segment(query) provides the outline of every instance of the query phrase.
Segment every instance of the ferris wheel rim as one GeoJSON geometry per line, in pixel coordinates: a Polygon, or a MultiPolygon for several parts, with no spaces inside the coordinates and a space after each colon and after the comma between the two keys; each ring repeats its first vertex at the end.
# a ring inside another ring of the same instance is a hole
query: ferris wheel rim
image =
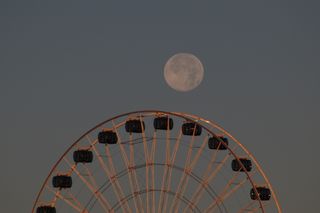
{"type": "MultiPolygon", "coordinates": [[[[159,114],[175,116],[179,117],[188,121],[194,122],[202,127],[209,133],[213,136],[218,136],[214,132],[199,122],[200,121],[204,122],[208,124],[212,127],[216,128],[224,133],[240,146],[242,150],[246,152],[250,158],[251,158],[266,182],[272,194],[274,202],[277,206],[278,212],[282,212],[281,208],[279,204],[278,199],[268,178],[263,171],[260,165],[256,159],[251,152],[246,149],[238,140],[227,131],[223,128],[217,124],[209,120],[204,119],[201,117],[186,113],[176,112],[171,112],[160,110],[139,110],[130,112],[122,113],[101,122],[96,125],[88,130],[83,134],[75,141],[71,144],[61,156],[51,169],[48,175],[42,185],[38,193],[31,212],[34,212],[40,197],[40,196],[44,189],[46,184],[53,173],[66,155],[83,139],[89,134],[98,128],[111,121],[115,120],[119,118],[133,114],[142,114],[146,113],[159,114]]],[[[249,180],[255,191],[258,194],[255,184],[248,172],[245,169],[244,172],[249,180]]],[[[238,155],[231,149],[227,147],[228,151],[239,161],[238,155]]],[[[265,212],[262,203],[258,195],[258,200],[261,209],[263,213],[265,212]]]]}

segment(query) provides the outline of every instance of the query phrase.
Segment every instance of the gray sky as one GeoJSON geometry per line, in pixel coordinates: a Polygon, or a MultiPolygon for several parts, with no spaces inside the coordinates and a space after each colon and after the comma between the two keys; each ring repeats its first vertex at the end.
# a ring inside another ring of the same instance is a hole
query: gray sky
{"type": "Polygon", "coordinates": [[[318,152],[320,147],[318,138],[320,113],[320,70],[320,54],[319,3],[315,1],[173,1],[98,1],[21,1],[5,0],[0,2],[0,123],[2,172],[0,176],[1,198],[0,212],[26,212],[30,211],[37,192],[53,164],[69,145],[84,132],[99,122],[119,113],[141,109],[157,109],[188,112],[216,121],[241,141],[258,159],[276,191],[285,212],[320,212],[319,202],[320,178],[318,152]],[[201,86],[188,93],[175,92],[166,85],[163,78],[163,66],[168,58],[178,52],[194,53],[204,63],[205,75],[201,86]]]}

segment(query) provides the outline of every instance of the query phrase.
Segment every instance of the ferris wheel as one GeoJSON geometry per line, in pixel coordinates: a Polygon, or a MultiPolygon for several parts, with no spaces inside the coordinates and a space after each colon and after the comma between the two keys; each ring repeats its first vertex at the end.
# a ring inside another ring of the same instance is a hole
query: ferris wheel
{"type": "Polygon", "coordinates": [[[218,212],[222,213],[269,212],[282,212],[274,191],[267,177],[254,157],[239,141],[217,124],[197,116],[178,112],[168,112],[152,110],[145,110],[118,115],[99,124],[85,133],[66,150],[55,164],[45,180],[37,196],[33,206],[32,213],[56,213],[77,212],[81,213],[124,212],[160,213],[165,212],[218,212]]]}

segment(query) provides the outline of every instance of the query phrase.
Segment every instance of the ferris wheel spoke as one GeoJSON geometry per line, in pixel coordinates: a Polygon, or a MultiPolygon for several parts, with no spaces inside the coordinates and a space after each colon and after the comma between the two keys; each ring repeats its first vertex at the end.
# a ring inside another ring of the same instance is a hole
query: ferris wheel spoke
{"type": "MultiPolygon", "coordinates": [[[[258,207],[257,207],[249,211],[251,213],[257,212],[259,209],[260,211],[262,207],[260,206],[258,207]]],[[[263,207],[265,206],[264,204],[263,207]]]]}
{"type": "MultiPolygon", "coordinates": [[[[168,190],[170,191],[171,184],[172,168],[174,164],[176,157],[177,151],[178,151],[181,140],[182,134],[182,130],[180,129],[178,137],[176,140],[171,158],[170,158],[169,162],[166,162],[168,168],[167,169],[165,181],[164,187],[162,187],[162,190],[168,190]]],[[[167,193],[162,193],[163,195],[163,200],[160,208],[161,210],[161,212],[166,210],[167,200],[167,193]]],[[[167,139],[168,141],[168,138],[167,139]]],[[[161,195],[160,196],[161,198],[161,195]]]]}
{"type": "Polygon", "coordinates": [[[208,211],[208,212],[212,211],[212,209],[216,207],[219,203],[223,202],[223,198],[224,199],[226,198],[224,197],[227,192],[227,191],[232,185],[237,178],[239,174],[240,173],[234,173],[232,177],[228,182],[222,191],[216,198],[214,202],[209,205],[209,206],[205,211],[205,212],[208,211]]]}
{"type": "MultiPolygon", "coordinates": [[[[169,167],[169,171],[168,175],[169,174],[167,183],[166,188],[170,191],[171,186],[173,166],[175,163],[177,153],[179,149],[179,147],[181,143],[182,132],[180,132],[177,140],[173,151],[172,156],[170,163],[171,166],[169,167]]],[[[166,211],[167,203],[168,199],[167,192],[165,195],[164,209],[163,207],[164,211],[166,211]]]]}
{"type": "MultiPolygon", "coordinates": [[[[230,152],[228,153],[227,154],[219,164],[217,168],[209,175],[207,179],[208,179],[208,182],[211,182],[215,177],[227,161],[230,157],[232,155],[230,152]]],[[[232,149],[233,151],[234,152],[237,147],[236,147],[232,149]]],[[[215,162],[212,163],[218,163],[218,162],[213,161],[215,162]]]]}
{"type": "MultiPolygon", "coordinates": [[[[157,141],[156,139],[157,137],[156,131],[154,129],[152,144],[152,146],[150,158],[149,161],[151,166],[151,162],[154,162],[155,158],[155,153],[157,141]]],[[[153,190],[155,187],[155,166],[152,166],[151,169],[152,188],[153,190]]],[[[152,211],[150,212],[155,213],[156,204],[155,199],[155,192],[156,191],[152,190],[152,211]]]]}
{"type": "MultiPolygon", "coordinates": [[[[250,203],[252,203],[256,204],[253,200],[252,202],[248,203],[252,205],[250,205],[246,208],[242,208],[238,213],[242,213],[246,212],[253,213],[258,211],[262,209],[262,207],[260,205],[256,207],[253,207],[253,204],[250,203]]],[[[263,208],[264,207],[267,205],[263,204],[263,208]]]]}
{"type": "Polygon", "coordinates": [[[85,208],[77,198],[69,191],[68,190],[68,194],[70,197],[74,202],[75,203],[82,209],[83,209],[83,212],[87,212],[87,210],[85,208]]]}
{"type": "Polygon", "coordinates": [[[106,211],[111,208],[109,207],[111,206],[104,196],[103,193],[100,192],[100,188],[98,186],[96,179],[94,177],[92,172],[91,172],[89,167],[85,164],[83,164],[84,167],[89,177],[90,181],[92,185],[92,188],[95,189],[93,195],[98,201],[100,205],[105,205],[101,207],[106,211]],[[100,200],[101,199],[103,200],[100,200]]]}
{"type": "MultiPolygon", "coordinates": [[[[206,145],[206,141],[208,140],[208,136],[206,136],[203,141],[199,149],[194,158],[191,162],[186,162],[184,170],[183,176],[178,186],[179,193],[184,194],[185,190],[189,180],[191,174],[201,155],[206,145]]],[[[169,212],[178,212],[179,208],[181,202],[176,203],[177,200],[175,196],[173,201],[169,212]]],[[[191,145],[190,145],[189,149],[190,151],[193,144],[191,145]]]]}
{"type": "Polygon", "coordinates": [[[60,190],[56,190],[56,191],[49,186],[47,185],[44,187],[47,188],[50,192],[54,194],[54,197],[50,203],[51,203],[51,206],[55,206],[58,199],[58,197],[61,191],[60,190]]]}
{"type": "Polygon", "coordinates": [[[159,213],[161,213],[163,208],[163,198],[165,190],[166,190],[165,187],[167,180],[168,175],[168,171],[170,166],[168,161],[166,161],[163,169],[163,174],[161,184],[160,194],[157,211],[159,213]]]}
{"type": "Polygon", "coordinates": [[[246,205],[239,210],[238,213],[250,212],[251,213],[257,212],[258,210],[262,210],[262,212],[264,212],[263,208],[267,206],[270,203],[266,202],[263,202],[261,206],[260,204],[257,200],[253,200],[251,201],[246,205]]]}
{"type": "Polygon", "coordinates": [[[107,157],[108,161],[108,165],[110,169],[111,170],[109,170],[112,175],[112,177],[115,177],[116,171],[113,163],[112,156],[110,152],[110,149],[108,145],[105,145],[105,153],[107,157]]]}
{"type": "MultiPolygon", "coordinates": [[[[131,178],[133,178],[134,193],[137,193],[139,190],[140,192],[139,185],[137,174],[135,169],[135,163],[134,146],[133,137],[131,133],[130,136],[130,166],[131,170],[130,175],[131,173],[131,178]]],[[[144,212],[143,208],[142,201],[140,194],[139,194],[136,196],[138,201],[137,203],[137,207],[140,211],[137,212],[144,212]]]]}
{"type": "MultiPolygon", "coordinates": [[[[248,182],[250,177],[247,176],[243,178],[243,180],[236,184],[234,188],[233,186],[233,189],[229,191],[224,194],[221,200],[222,202],[226,199],[235,194],[235,192],[241,188],[243,186],[244,186],[245,183],[248,182]]],[[[252,176],[253,176],[255,172],[253,172],[249,175],[252,176]]]]}
{"type": "MultiPolygon", "coordinates": [[[[163,199],[166,182],[167,182],[168,172],[170,165],[170,156],[171,158],[170,151],[170,142],[171,144],[170,137],[170,132],[168,128],[166,131],[166,149],[165,153],[166,153],[165,165],[163,169],[163,173],[161,185],[160,196],[158,204],[158,213],[162,212],[163,206],[163,199]]],[[[167,119],[167,126],[169,129],[169,119],[167,119]]],[[[179,134],[181,134],[181,129],[180,132],[179,134]]]]}
{"type": "Polygon", "coordinates": [[[91,183],[94,187],[94,188],[98,188],[98,185],[96,180],[93,175],[93,174],[89,168],[86,164],[83,164],[84,167],[88,175],[89,179],[91,183]]]}
{"type": "Polygon", "coordinates": [[[239,210],[237,213],[241,213],[248,212],[252,211],[254,207],[252,206],[256,204],[256,202],[257,201],[253,200],[251,201],[239,210]]]}
{"type": "Polygon", "coordinates": [[[112,119],[113,130],[115,131],[115,132],[117,136],[119,143],[120,150],[121,152],[121,156],[125,164],[127,169],[129,169],[130,166],[129,163],[128,157],[122,143],[122,140],[118,131],[118,125],[117,127],[112,119]]]}
{"type": "MultiPolygon", "coordinates": [[[[218,149],[216,149],[211,157],[209,164],[208,163],[207,167],[202,176],[203,176],[203,179],[206,179],[211,171],[212,171],[213,165],[216,161],[217,153],[218,153],[218,149]]],[[[220,147],[220,144],[219,145],[220,147]]]]}
{"type": "Polygon", "coordinates": [[[65,197],[62,195],[61,194],[60,190],[58,190],[56,191],[47,185],[46,186],[47,190],[55,195],[55,197],[53,203],[50,205],[54,206],[58,198],[59,199],[63,201],[68,205],[78,212],[83,213],[81,212],[85,212],[85,210],[83,210],[76,204],[70,201],[72,199],[69,199],[65,197]]]}
{"type": "MultiPolygon", "coordinates": [[[[107,200],[104,196],[97,188],[97,187],[92,186],[88,181],[76,168],[73,168],[73,171],[87,187],[96,198],[103,209],[107,212],[108,212],[111,207],[110,203],[107,200]]],[[[68,159],[64,158],[64,160],[69,166],[73,167],[68,159]]]]}
{"type": "MultiPolygon", "coordinates": [[[[99,164],[100,166],[103,170],[110,181],[111,185],[112,183],[113,191],[114,191],[116,196],[118,200],[122,197],[123,193],[121,187],[120,187],[116,177],[111,174],[106,165],[99,152],[93,144],[92,148],[94,152],[98,158],[99,164]]],[[[125,204],[122,208],[123,212],[131,212],[130,208],[126,205],[125,204]]],[[[87,136],[91,144],[92,144],[92,140],[87,136]]]]}
{"type": "MultiPolygon", "coordinates": [[[[145,131],[143,128],[142,134],[144,150],[144,154],[146,166],[145,169],[146,169],[145,173],[146,191],[146,212],[149,212],[149,195],[148,197],[149,189],[148,191],[149,185],[149,166],[150,162],[149,159],[150,159],[149,155],[148,146],[147,144],[145,131]]],[[[142,125],[143,121],[144,123],[142,116],[140,115],[139,117],[141,125],[142,125]]]]}
{"type": "MultiPolygon", "coordinates": [[[[169,122],[169,117],[167,120],[167,126],[168,128],[166,132],[166,161],[165,163],[167,164],[166,169],[165,188],[162,188],[168,191],[170,191],[171,180],[172,166],[174,165],[174,161],[176,153],[175,150],[177,151],[179,146],[182,134],[182,131],[180,130],[178,138],[176,141],[175,146],[173,152],[173,157],[171,157],[171,151],[170,146],[171,142],[170,139],[169,122]]],[[[161,208],[162,211],[166,211],[167,197],[167,193],[163,193],[163,191],[161,191],[162,196],[163,194],[161,208]]]]}
{"type": "MultiPolygon", "coordinates": [[[[134,178],[132,173],[135,172],[134,168],[131,164],[132,162],[128,160],[128,157],[122,143],[122,140],[114,122],[113,120],[112,122],[113,128],[117,135],[118,141],[119,139],[119,144],[121,155],[122,158],[125,164],[129,174],[128,176],[130,187],[132,193],[135,193],[134,178]]],[[[136,197],[132,200],[134,200],[134,204],[136,211],[137,213],[138,211],[138,202],[136,198],[136,197]]],[[[130,146],[130,150],[132,145],[132,142],[131,141],[129,145],[130,146]]],[[[131,149],[130,151],[131,153],[131,149]]]]}
{"type": "MultiPolygon", "coordinates": [[[[243,180],[236,184],[231,190],[227,191],[227,189],[229,189],[231,185],[234,185],[234,183],[232,184],[233,183],[227,184],[230,186],[228,187],[227,187],[222,194],[218,196],[215,202],[216,203],[211,204],[211,207],[208,207],[208,212],[211,212],[212,208],[213,208],[218,204],[222,203],[227,199],[233,195],[235,194],[235,192],[239,190],[247,181],[248,183],[249,178],[247,176],[243,178],[243,180]]],[[[253,174],[254,173],[250,174],[253,175],[253,174]]]]}

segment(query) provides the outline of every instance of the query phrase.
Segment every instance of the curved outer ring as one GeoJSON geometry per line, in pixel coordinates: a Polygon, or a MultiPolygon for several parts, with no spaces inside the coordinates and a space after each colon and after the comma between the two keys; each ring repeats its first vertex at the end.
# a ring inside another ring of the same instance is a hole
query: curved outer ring
{"type": "MultiPolygon", "coordinates": [[[[218,125],[208,120],[206,120],[200,117],[185,113],[175,112],[169,112],[158,110],[139,110],[141,111],[136,111],[125,113],[115,116],[100,123],[90,129],[86,132],[80,137],[68,148],[54,165],[45,180],[37,196],[32,209],[32,213],[34,213],[37,204],[39,200],[41,194],[46,184],[51,176],[66,154],[80,141],[87,135],[99,127],[111,121],[131,114],[146,113],[157,113],[171,115],[183,118],[197,123],[214,136],[217,135],[211,131],[208,127],[204,126],[198,122],[199,120],[203,122],[208,124],[224,133],[228,136],[235,142],[248,154],[255,164],[261,175],[262,175],[271,191],[274,202],[275,202],[279,213],[282,213],[282,211],[277,198],[273,189],[267,177],[254,157],[243,145],[228,132],[218,125]]],[[[256,194],[258,194],[253,181],[248,172],[244,168],[244,172],[245,172],[250,182],[254,189],[256,194]]],[[[229,152],[240,162],[242,167],[243,166],[236,154],[227,146],[229,152]]],[[[262,211],[264,213],[263,205],[260,199],[258,199],[259,204],[262,211]]]]}

